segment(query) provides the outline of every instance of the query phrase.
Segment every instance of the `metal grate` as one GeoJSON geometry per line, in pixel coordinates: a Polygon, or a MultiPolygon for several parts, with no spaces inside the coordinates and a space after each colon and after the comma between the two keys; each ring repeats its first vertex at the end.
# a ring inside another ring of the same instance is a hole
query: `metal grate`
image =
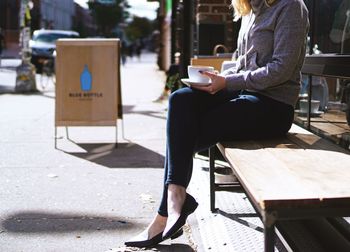
{"type": "MultiPolygon", "coordinates": [[[[199,203],[198,211],[195,211],[198,224],[198,230],[202,239],[204,250],[209,252],[234,251],[255,251],[259,252],[263,251],[264,242],[263,229],[263,225],[244,193],[220,192],[216,192],[216,205],[221,210],[217,213],[211,213],[209,209],[209,173],[206,171],[209,165],[207,161],[195,159],[194,164],[193,178],[190,186],[190,190],[197,199],[199,203]]],[[[276,251],[287,251],[277,238],[277,246],[276,251]]]]}

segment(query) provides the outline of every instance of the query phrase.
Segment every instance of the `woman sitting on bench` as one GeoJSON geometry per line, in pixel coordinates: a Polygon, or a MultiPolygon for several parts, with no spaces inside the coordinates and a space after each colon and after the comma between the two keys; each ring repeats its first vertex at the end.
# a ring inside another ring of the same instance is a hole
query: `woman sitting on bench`
{"type": "Polygon", "coordinates": [[[233,0],[232,4],[234,8],[236,20],[242,17],[242,24],[238,39],[238,56],[236,66],[219,74],[202,72],[212,80],[209,86],[195,85],[178,90],[170,96],[166,131],[167,135],[167,147],[165,162],[165,175],[163,197],[157,215],[145,231],[124,244],[128,246],[146,247],[155,245],[169,238],[174,239],[182,234],[182,228],[187,218],[196,208],[198,204],[193,197],[186,192],[192,173],[193,154],[214,145],[218,142],[241,139],[269,138],[286,134],[290,128],[294,118],[294,109],[300,89],[301,69],[305,55],[306,39],[309,25],[308,12],[302,0],[233,0]]]}

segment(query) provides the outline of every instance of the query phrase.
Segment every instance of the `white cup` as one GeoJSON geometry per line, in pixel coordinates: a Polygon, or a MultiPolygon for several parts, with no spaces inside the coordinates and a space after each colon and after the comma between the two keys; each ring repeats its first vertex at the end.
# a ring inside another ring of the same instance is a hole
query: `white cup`
{"type": "Polygon", "coordinates": [[[203,83],[210,83],[210,78],[200,73],[200,71],[207,72],[214,72],[214,67],[210,66],[201,66],[189,65],[188,68],[188,74],[190,81],[194,82],[203,83]]]}
{"type": "MultiPolygon", "coordinates": [[[[308,109],[308,100],[304,99],[301,99],[299,102],[300,108],[300,112],[305,113],[307,113],[308,109]]],[[[317,113],[319,111],[320,101],[318,100],[311,100],[311,111],[309,112],[313,113],[317,113]]]]}

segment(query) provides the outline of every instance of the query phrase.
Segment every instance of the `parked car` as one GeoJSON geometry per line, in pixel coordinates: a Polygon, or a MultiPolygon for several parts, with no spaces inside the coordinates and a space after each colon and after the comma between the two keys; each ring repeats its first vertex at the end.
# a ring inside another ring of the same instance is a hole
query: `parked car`
{"type": "Polygon", "coordinates": [[[32,56],[31,61],[36,67],[38,73],[42,72],[43,63],[49,60],[54,60],[54,52],[56,48],[56,40],[62,38],[79,38],[79,33],[74,31],[56,30],[50,30],[40,29],[42,30],[37,30],[33,32],[33,36],[29,43],[29,45],[32,51],[32,56]]]}

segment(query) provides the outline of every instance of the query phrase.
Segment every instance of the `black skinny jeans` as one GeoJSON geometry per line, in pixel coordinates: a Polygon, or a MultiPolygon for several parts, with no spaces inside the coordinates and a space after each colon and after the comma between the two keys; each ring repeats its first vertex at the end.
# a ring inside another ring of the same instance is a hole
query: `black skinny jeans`
{"type": "Polygon", "coordinates": [[[165,165],[165,172],[163,196],[158,212],[161,216],[167,216],[167,184],[175,184],[187,188],[191,179],[193,162],[193,155],[197,152],[208,148],[221,141],[226,141],[242,139],[249,139],[268,138],[280,136],[286,134],[290,128],[293,121],[294,111],[293,106],[280,102],[259,94],[251,92],[235,92],[221,91],[213,95],[197,90],[186,87],[178,90],[171,95],[169,99],[167,126],[166,131],[167,135],[165,165]]]}

